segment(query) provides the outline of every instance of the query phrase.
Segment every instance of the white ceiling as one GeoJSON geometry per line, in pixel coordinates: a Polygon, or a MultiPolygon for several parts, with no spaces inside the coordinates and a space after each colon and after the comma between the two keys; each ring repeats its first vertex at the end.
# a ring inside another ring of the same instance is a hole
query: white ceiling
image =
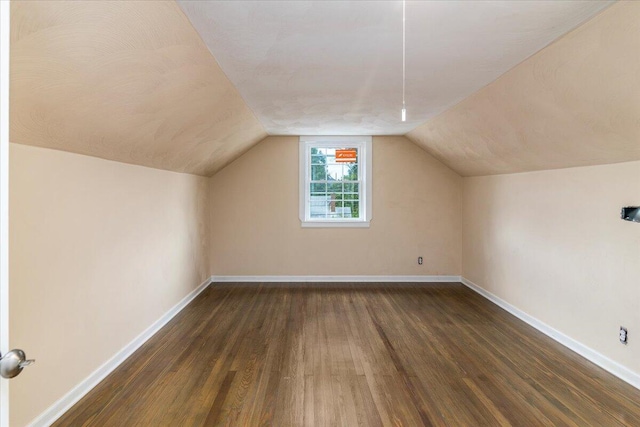
{"type": "Polygon", "coordinates": [[[457,1],[407,2],[407,123],[399,121],[402,98],[402,1],[189,1],[179,0],[180,5],[227,75],[269,134],[293,135],[316,134],[404,134],[483,87],[511,68],[594,15],[611,3],[606,1],[457,1]]]}

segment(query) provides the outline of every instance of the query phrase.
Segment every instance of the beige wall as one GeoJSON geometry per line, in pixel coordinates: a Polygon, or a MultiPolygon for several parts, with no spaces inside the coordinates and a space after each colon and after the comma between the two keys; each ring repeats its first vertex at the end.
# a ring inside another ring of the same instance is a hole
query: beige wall
{"type": "Polygon", "coordinates": [[[634,371],[640,373],[640,342],[635,329],[640,323],[640,224],[620,220],[620,207],[640,204],[640,161],[619,164],[464,179],[463,226],[463,276],[530,315],[634,371]],[[621,325],[629,327],[629,343],[626,347],[618,342],[618,329],[621,325]]]}
{"type": "Polygon", "coordinates": [[[211,271],[213,275],[459,275],[461,270],[461,177],[403,137],[373,137],[373,214],[370,229],[345,228],[319,229],[301,228],[298,212],[298,137],[269,137],[210,179],[211,271]],[[417,265],[417,256],[424,256],[424,265],[417,265]]]}
{"type": "Polygon", "coordinates": [[[64,395],[171,308],[209,275],[206,252],[206,178],[135,166],[52,150],[11,144],[10,197],[10,330],[12,347],[22,348],[38,362],[11,382],[11,426],[23,426],[64,395]]]}

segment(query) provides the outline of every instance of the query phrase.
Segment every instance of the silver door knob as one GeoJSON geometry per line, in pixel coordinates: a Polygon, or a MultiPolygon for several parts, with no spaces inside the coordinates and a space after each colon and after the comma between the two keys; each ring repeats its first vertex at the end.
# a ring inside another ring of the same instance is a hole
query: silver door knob
{"type": "Polygon", "coordinates": [[[19,349],[15,349],[10,351],[0,358],[0,376],[7,379],[12,378],[20,374],[24,367],[28,366],[35,363],[35,359],[27,360],[24,351],[19,349]]]}

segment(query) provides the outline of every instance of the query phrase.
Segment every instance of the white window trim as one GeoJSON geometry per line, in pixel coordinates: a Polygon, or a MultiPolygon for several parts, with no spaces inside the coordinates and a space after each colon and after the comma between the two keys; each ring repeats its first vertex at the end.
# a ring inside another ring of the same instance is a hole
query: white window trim
{"type": "Polygon", "coordinates": [[[372,216],[372,136],[300,136],[299,149],[299,216],[302,227],[369,227],[372,216]],[[347,146],[358,147],[363,153],[364,162],[359,162],[359,173],[363,178],[361,193],[364,197],[364,204],[361,200],[360,209],[364,211],[361,219],[311,219],[308,215],[308,206],[307,199],[310,194],[310,164],[307,160],[310,156],[311,147],[319,144],[331,148],[343,148],[347,146]]]}

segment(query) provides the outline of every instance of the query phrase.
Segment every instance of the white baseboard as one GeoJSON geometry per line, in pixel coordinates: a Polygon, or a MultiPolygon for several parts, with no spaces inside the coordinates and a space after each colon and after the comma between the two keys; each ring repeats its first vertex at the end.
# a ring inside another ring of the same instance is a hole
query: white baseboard
{"type": "Polygon", "coordinates": [[[208,278],[169,310],[165,314],[119,351],[115,355],[78,384],[64,396],[47,409],[32,421],[29,425],[31,427],[49,426],[59,418],[132,354],[156,333],[197,296],[211,284],[211,278],[208,278]]]}
{"type": "Polygon", "coordinates": [[[354,275],[335,276],[331,275],[323,276],[315,275],[317,276],[226,276],[220,275],[211,277],[212,283],[233,282],[373,282],[402,282],[413,283],[418,282],[422,283],[435,282],[460,282],[461,276],[438,275],[430,276],[415,275],[399,276],[376,276],[354,275]]]}
{"type": "Polygon", "coordinates": [[[561,344],[575,352],[614,375],[633,386],[640,389],[640,375],[620,364],[550,326],[534,317],[524,312],[502,299],[469,280],[462,277],[461,282],[471,289],[502,308],[530,325],[561,344]]]}

